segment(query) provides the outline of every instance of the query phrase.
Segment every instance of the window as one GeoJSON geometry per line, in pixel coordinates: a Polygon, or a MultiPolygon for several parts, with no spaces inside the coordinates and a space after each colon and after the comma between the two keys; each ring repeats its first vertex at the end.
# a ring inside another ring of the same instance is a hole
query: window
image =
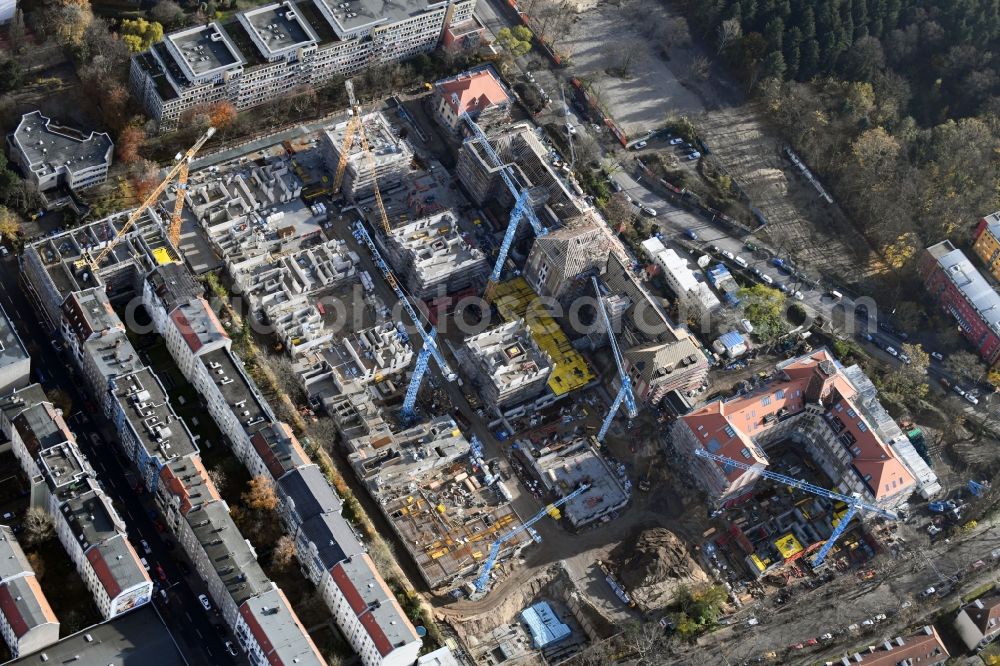
{"type": "Polygon", "coordinates": [[[861,448],[856,446],[851,449],[853,455],[856,456],[860,456],[861,454],[861,448]]]}
{"type": "Polygon", "coordinates": [[[745,447],[744,447],[741,452],[742,456],[747,459],[751,459],[751,453],[749,449],[745,447]]]}
{"type": "Polygon", "coordinates": [[[857,415],[855,411],[852,407],[850,410],[849,408],[847,413],[849,418],[853,418],[857,415]]]}
{"type": "Polygon", "coordinates": [[[801,390],[796,390],[794,395],[796,396],[794,397],[799,397],[801,394],[801,390]]]}
{"type": "Polygon", "coordinates": [[[861,432],[867,432],[867,427],[865,423],[861,421],[860,420],[857,424],[858,427],[861,432]]]}
{"type": "Polygon", "coordinates": [[[760,401],[762,406],[768,406],[771,402],[771,397],[769,396],[763,396],[760,401]]]}
{"type": "Polygon", "coordinates": [[[775,398],[779,400],[784,399],[785,393],[784,389],[779,389],[775,394],[775,398]]]}
{"type": "Polygon", "coordinates": [[[841,412],[843,411],[843,407],[842,404],[838,403],[839,404],[835,405],[835,409],[837,412],[841,412]]]}
{"type": "Polygon", "coordinates": [[[736,434],[734,429],[730,425],[726,425],[724,429],[725,433],[730,437],[735,437],[736,434]]]}

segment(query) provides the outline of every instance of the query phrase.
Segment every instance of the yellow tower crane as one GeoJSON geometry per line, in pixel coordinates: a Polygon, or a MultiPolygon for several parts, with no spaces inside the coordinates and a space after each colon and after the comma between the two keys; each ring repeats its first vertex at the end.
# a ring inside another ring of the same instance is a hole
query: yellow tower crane
{"type": "Polygon", "coordinates": [[[371,164],[374,195],[384,231],[388,235],[391,229],[377,181],[377,164],[373,153],[371,152],[365,132],[362,118],[363,111],[355,96],[352,82],[349,78],[345,83],[350,105],[351,117],[347,125],[332,189],[334,193],[340,190],[348,161],[349,154],[354,145],[354,141],[356,137],[360,139],[361,147],[371,164]]]}
{"type": "Polygon", "coordinates": [[[181,188],[186,182],[191,160],[201,147],[213,136],[216,131],[214,127],[209,127],[205,132],[185,153],[177,155],[175,164],[161,182],[131,214],[126,222],[101,252],[95,258],[88,252],[76,264],[78,268],[89,266],[95,273],[101,264],[139,219],[144,212],[153,206],[169,185],[175,179],[182,175],[183,180],[178,188],[174,211],[169,230],[170,241],[176,246],[180,231],[180,213],[183,203],[183,195],[181,188]]]}

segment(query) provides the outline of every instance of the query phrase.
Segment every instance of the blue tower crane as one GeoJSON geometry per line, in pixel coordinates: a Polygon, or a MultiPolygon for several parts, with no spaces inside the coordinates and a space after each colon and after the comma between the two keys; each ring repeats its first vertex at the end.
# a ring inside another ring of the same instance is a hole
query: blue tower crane
{"type": "Polygon", "coordinates": [[[505,262],[521,219],[526,217],[531,225],[536,235],[544,235],[548,233],[548,229],[543,225],[536,215],[530,204],[528,190],[518,187],[513,178],[510,166],[505,164],[490,143],[488,138],[481,128],[476,124],[468,113],[463,113],[462,118],[473,134],[466,142],[478,141],[494,165],[499,168],[501,177],[515,200],[504,237],[498,253],[497,259],[489,279],[490,288],[499,282],[503,266],[505,262]]]}
{"type": "Polygon", "coordinates": [[[845,502],[848,506],[847,512],[842,516],[833,532],[812,562],[813,566],[817,567],[821,565],[837,540],[846,529],[851,519],[860,511],[872,512],[889,520],[896,520],[897,516],[893,513],[862,501],[856,496],[848,496],[784,475],[766,470],[759,469],[747,464],[697,448],[694,452],[697,456],[718,462],[729,468],[736,468],[755,472],[768,479],[832,500],[845,502]]]}
{"type": "Polygon", "coordinates": [[[610,319],[605,308],[597,278],[592,274],[591,278],[597,297],[598,305],[613,353],[619,375],[621,387],[597,435],[597,441],[602,442],[620,406],[624,401],[629,418],[635,418],[638,413],[631,382],[624,366],[624,360],[614,334],[610,319]]]}
{"type": "Polygon", "coordinates": [[[367,246],[375,263],[403,306],[423,340],[423,346],[419,353],[406,393],[401,413],[402,420],[409,422],[415,419],[415,402],[424,376],[428,368],[430,359],[434,358],[447,381],[455,381],[457,375],[451,370],[436,344],[436,330],[432,328],[429,333],[425,330],[421,320],[388,265],[381,256],[363,223],[359,221],[354,226],[353,236],[367,246]]]}
{"type": "Polygon", "coordinates": [[[502,545],[522,532],[530,529],[530,527],[541,520],[564,504],[577,497],[590,488],[589,484],[583,484],[568,495],[548,505],[527,521],[496,539],[492,544],[483,565],[479,576],[474,583],[477,592],[485,592],[487,588],[491,571],[495,564],[502,545]]]}

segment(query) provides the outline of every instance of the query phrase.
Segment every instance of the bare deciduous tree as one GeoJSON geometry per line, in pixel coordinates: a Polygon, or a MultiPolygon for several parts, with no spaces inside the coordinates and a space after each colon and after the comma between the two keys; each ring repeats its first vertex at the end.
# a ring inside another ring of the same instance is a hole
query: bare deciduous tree
{"type": "Polygon", "coordinates": [[[710,61],[704,56],[698,55],[693,58],[688,68],[688,75],[691,80],[699,82],[707,80],[711,67],[710,61]]]}
{"type": "Polygon", "coordinates": [[[719,26],[717,30],[718,44],[718,51],[721,55],[731,44],[742,36],[742,29],[739,19],[731,18],[723,21],[719,26]]]}
{"type": "Polygon", "coordinates": [[[27,511],[22,522],[23,531],[21,539],[26,546],[35,546],[51,538],[55,535],[54,526],[52,519],[48,513],[41,507],[30,507],[27,511]]]}

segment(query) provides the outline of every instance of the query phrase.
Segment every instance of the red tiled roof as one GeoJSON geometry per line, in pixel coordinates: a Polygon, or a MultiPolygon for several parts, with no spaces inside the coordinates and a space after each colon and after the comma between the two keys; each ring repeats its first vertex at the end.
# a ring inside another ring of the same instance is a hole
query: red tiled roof
{"type": "Polygon", "coordinates": [[[16,636],[20,637],[27,633],[29,628],[24,618],[21,614],[16,601],[12,595],[7,583],[0,586],[0,610],[16,636]]]}
{"type": "Polygon", "coordinates": [[[93,547],[85,554],[105,590],[111,599],[116,598],[122,591],[118,582],[112,573],[99,548],[93,547]]]}
{"type": "Polygon", "coordinates": [[[366,610],[367,605],[359,592],[355,587],[340,563],[331,569],[331,576],[334,582],[340,590],[356,615],[359,615],[366,610]]]}
{"type": "Polygon", "coordinates": [[[370,613],[366,613],[360,617],[361,623],[370,637],[376,648],[383,657],[389,654],[393,650],[393,646],[386,636],[375,617],[370,613]]]}
{"type": "MultiPolygon", "coordinates": [[[[181,514],[186,515],[194,505],[190,496],[189,487],[180,477],[176,476],[172,467],[168,465],[161,468],[159,476],[165,488],[172,494],[180,498],[181,502],[179,508],[181,514]]],[[[199,499],[199,504],[221,499],[217,489],[208,474],[199,456],[193,456],[186,459],[185,464],[192,464],[203,485],[209,496],[199,499]]]]}
{"type": "MultiPolygon", "coordinates": [[[[185,341],[193,352],[197,353],[203,344],[198,334],[194,329],[183,311],[183,306],[178,306],[169,315],[185,341]]],[[[228,337],[220,322],[206,301],[202,298],[196,298],[189,304],[195,304],[205,313],[207,321],[212,325],[216,332],[224,337],[228,337]]]]}
{"type": "Polygon", "coordinates": [[[263,630],[258,622],[252,611],[251,604],[253,599],[244,603],[239,609],[241,616],[249,628],[251,633],[271,666],[282,666],[278,655],[274,653],[274,648],[267,634],[263,630]]]}
{"type": "MultiPolygon", "coordinates": [[[[849,401],[858,391],[840,371],[830,374],[819,366],[824,362],[834,363],[835,359],[824,349],[799,359],[782,369],[787,379],[778,383],[772,383],[750,394],[727,401],[716,401],[683,418],[703,448],[712,453],[750,464],[757,462],[767,465],[767,458],[752,445],[751,438],[764,433],[771,426],[763,421],[783,408],[790,414],[802,410],[807,396],[814,401],[821,393],[826,401],[832,399],[831,408],[851,434],[860,453],[854,457],[853,464],[862,477],[869,477],[867,482],[876,500],[889,497],[915,482],[912,476],[849,401]],[[854,410],[855,416],[847,417],[848,410],[854,410]]],[[[746,472],[734,468],[726,476],[729,481],[734,481],[746,472]]]]}
{"type": "Polygon", "coordinates": [[[838,417],[855,441],[852,446],[861,452],[852,459],[853,467],[864,477],[871,477],[865,481],[877,499],[895,495],[903,488],[914,483],[913,477],[875,433],[860,413],[854,410],[854,417],[848,417],[848,411],[854,408],[847,400],[841,399],[834,403],[832,414],[838,417]]]}
{"type": "Polygon", "coordinates": [[[438,91],[444,98],[455,113],[459,115],[466,112],[480,111],[494,105],[502,104],[510,99],[499,82],[488,70],[483,70],[470,75],[461,75],[438,85],[438,91]]]}
{"type": "Polygon", "coordinates": [[[949,655],[935,628],[931,626],[927,626],[918,634],[901,638],[904,645],[899,645],[895,640],[887,641],[888,647],[885,643],[873,646],[874,650],[859,653],[862,658],[858,663],[868,666],[895,666],[909,659],[915,664],[927,664],[943,662],[949,655]]]}

